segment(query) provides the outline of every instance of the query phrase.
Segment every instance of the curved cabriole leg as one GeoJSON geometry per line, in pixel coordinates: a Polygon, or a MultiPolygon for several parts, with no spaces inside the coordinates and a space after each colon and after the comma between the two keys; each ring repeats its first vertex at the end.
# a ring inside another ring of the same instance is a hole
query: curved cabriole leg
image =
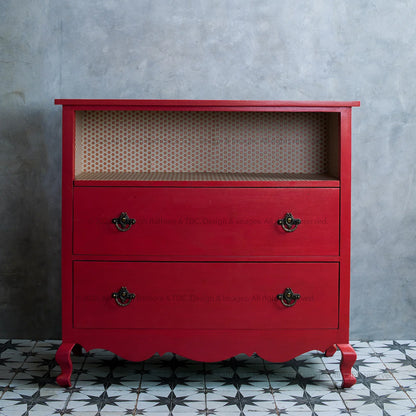
{"type": "Polygon", "coordinates": [[[335,344],[328,347],[328,348],[325,352],[325,357],[332,357],[335,353],[337,350],[336,346],[335,344]]]}
{"type": "Polygon", "coordinates": [[[58,364],[61,368],[61,373],[56,379],[57,384],[63,387],[70,387],[71,385],[72,364],[71,357],[70,358],[71,351],[75,344],[73,343],[62,343],[56,353],[55,359],[58,364]]]}
{"type": "Polygon", "coordinates": [[[340,365],[340,369],[343,379],[342,388],[347,388],[353,386],[356,382],[356,378],[352,375],[351,371],[352,367],[355,362],[357,357],[356,353],[352,347],[348,344],[337,344],[337,348],[338,347],[342,354],[342,359],[340,365]]]}

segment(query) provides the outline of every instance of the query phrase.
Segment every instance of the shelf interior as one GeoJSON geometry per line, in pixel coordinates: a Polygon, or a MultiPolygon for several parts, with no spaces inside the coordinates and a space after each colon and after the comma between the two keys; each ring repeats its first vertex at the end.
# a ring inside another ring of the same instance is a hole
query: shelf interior
{"type": "Polygon", "coordinates": [[[123,180],[214,180],[224,181],[285,180],[291,175],[290,180],[315,180],[329,177],[333,180],[339,178],[339,121],[337,113],[315,112],[286,112],[162,111],[76,111],[75,175],[77,180],[97,180],[98,174],[105,174],[109,181],[117,177],[132,178],[123,180]]]}

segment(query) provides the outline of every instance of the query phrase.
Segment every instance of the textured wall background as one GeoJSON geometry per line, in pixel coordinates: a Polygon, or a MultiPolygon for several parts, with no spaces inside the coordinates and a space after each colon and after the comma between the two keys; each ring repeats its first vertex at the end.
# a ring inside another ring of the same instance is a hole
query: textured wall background
{"type": "Polygon", "coordinates": [[[60,108],[53,106],[53,98],[115,98],[361,100],[362,107],[353,111],[352,279],[351,338],[414,338],[416,315],[416,192],[415,178],[416,134],[416,84],[414,73],[416,66],[416,3],[412,1],[317,0],[313,1],[165,0],[47,1],[3,0],[0,4],[0,269],[0,337],[56,338],[60,335],[60,108]]]}

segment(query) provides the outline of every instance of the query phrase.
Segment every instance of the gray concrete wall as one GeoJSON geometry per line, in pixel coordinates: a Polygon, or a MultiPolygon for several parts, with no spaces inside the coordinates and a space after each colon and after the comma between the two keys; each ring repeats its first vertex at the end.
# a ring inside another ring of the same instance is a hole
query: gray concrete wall
{"type": "Polygon", "coordinates": [[[416,185],[415,170],[416,148],[416,52],[416,1],[313,0],[244,0],[134,0],[45,1],[3,0],[0,7],[0,337],[55,338],[60,337],[60,109],[53,105],[53,98],[132,98],[213,99],[361,100],[362,107],[353,111],[352,267],[351,334],[352,339],[414,338],[416,314],[416,185]]]}

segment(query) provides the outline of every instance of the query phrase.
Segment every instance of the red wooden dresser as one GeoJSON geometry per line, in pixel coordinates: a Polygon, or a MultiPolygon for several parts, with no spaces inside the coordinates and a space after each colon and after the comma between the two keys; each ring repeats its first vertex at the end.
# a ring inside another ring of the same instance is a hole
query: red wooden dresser
{"type": "Polygon", "coordinates": [[[62,330],[63,342],[55,357],[62,370],[56,381],[62,386],[70,385],[72,366],[70,354],[74,347],[107,349],[129,360],[144,360],[156,353],[173,352],[194,360],[217,361],[242,353],[259,355],[268,361],[285,361],[310,350],[320,350],[328,356],[334,354],[337,345],[342,352],[341,369],[344,388],[356,383],[351,371],[356,355],[349,343],[351,109],[360,102],[202,101],[130,100],[55,100],[63,109],[62,220],[62,330]]]}

